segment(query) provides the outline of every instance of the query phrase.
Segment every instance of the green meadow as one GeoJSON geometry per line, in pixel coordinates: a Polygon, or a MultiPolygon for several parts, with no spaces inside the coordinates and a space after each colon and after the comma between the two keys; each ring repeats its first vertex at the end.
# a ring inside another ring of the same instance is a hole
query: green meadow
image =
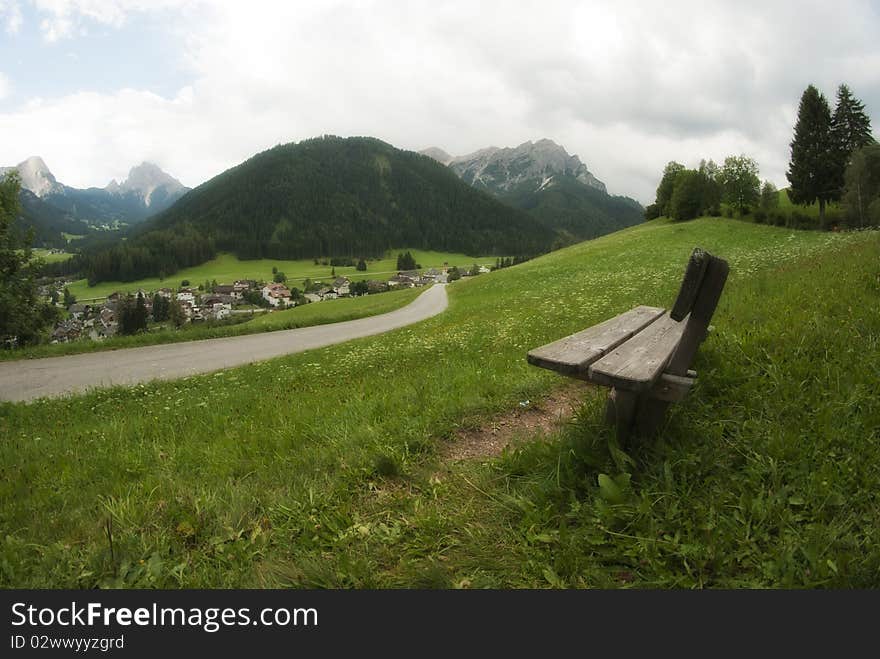
{"type": "Polygon", "coordinates": [[[150,278],[129,282],[102,282],[90,288],[85,279],[75,281],[68,287],[78,300],[102,299],[116,291],[156,290],[162,287],[178,288],[184,280],[190,281],[193,286],[216,280],[219,284],[230,284],[239,279],[249,279],[271,281],[273,276],[273,267],[287,275],[289,286],[301,287],[304,279],[330,281],[334,269],[337,276],[347,276],[355,281],[362,279],[387,279],[397,273],[397,253],[409,251],[423,268],[442,267],[446,262],[450,266],[493,265],[497,257],[475,257],[459,254],[430,251],[401,249],[388,251],[383,259],[367,261],[368,271],[360,272],[353,267],[315,265],[313,260],[274,260],[270,259],[242,260],[231,254],[222,253],[215,258],[201,265],[181,270],[171,277],[163,279],[150,278]]]}
{"type": "Polygon", "coordinates": [[[71,258],[74,254],[65,252],[63,253],[51,253],[50,250],[41,248],[34,248],[32,251],[33,257],[41,259],[47,263],[53,263],[65,261],[71,258]]]}
{"type": "Polygon", "coordinates": [[[876,588],[880,573],[880,233],[797,231],[717,217],[684,223],[657,220],[448,287],[451,307],[435,318],[387,334],[213,374],[30,404],[0,404],[0,587],[565,588],[876,588]],[[572,419],[558,432],[521,431],[518,445],[495,457],[455,461],[444,457],[459,433],[539,402],[569,380],[526,363],[525,352],[640,304],[668,306],[675,297],[685,263],[694,245],[729,260],[732,272],[697,361],[698,383],[688,398],[674,405],[658,439],[621,448],[600,421],[605,391],[587,390],[572,419]]]}
{"type": "Polygon", "coordinates": [[[343,298],[313,303],[285,310],[267,313],[260,309],[254,310],[253,317],[234,315],[231,320],[240,322],[207,322],[185,325],[179,329],[170,328],[167,323],[156,327],[147,332],[129,336],[117,336],[101,341],[83,339],[68,343],[38,345],[15,350],[0,350],[0,361],[58,356],[206,339],[226,337],[341,322],[389,312],[402,307],[414,300],[425,288],[413,288],[351,298],[343,298]]]}

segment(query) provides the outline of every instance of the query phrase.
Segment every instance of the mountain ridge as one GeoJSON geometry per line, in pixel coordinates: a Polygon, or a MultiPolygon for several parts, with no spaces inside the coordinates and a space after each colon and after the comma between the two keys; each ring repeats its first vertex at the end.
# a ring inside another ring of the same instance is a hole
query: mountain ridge
{"type": "Polygon", "coordinates": [[[0,167],[0,177],[11,171],[18,171],[21,181],[20,199],[23,211],[17,224],[22,231],[34,230],[34,240],[41,246],[63,247],[66,243],[62,233],[86,233],[92,228],[137,223],[156,213],[166,209],[189,190],[177,180],[153,163],[145,162],[132,168],[127,179],[121,185],[114,180],[105,188],[92,187],[83,189],[68,186],[58,181],[41,156],[32,156],[14,166],[0,167]]]}
{"type": "Polygon", "coordinates": [[[593,238],[643,221],[643,209],[637,201],[628,197],[608,194],[606,185],[593,175],[577,155],[569,155],[564,147],[547,138],[527,142],[514,147],[486,147],[462,156],[449,156],[439,147],[430,147],[419,152],[444,164],[464,181],[474,187],[490,193],[503,202],[528,212],[546,226],[564,234],[569,242],[593,238]],[[448,157],[442,160],[437,154],[448,157]]]}

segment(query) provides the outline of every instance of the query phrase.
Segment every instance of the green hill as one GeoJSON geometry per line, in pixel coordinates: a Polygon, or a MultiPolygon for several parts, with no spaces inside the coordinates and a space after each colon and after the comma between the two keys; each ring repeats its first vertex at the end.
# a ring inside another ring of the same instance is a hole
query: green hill
{"type": "Polygon", "coordinates": [[[499,199],[517,208],[527,211],[548,228],[562,232],[576,240],[590,239],[641,223],[644,219],[644,210],[639,203],[629,197],[610,195],[601,190],[585,185],[572,176],[556,175],[551,186],[538,190],[532,185],[520,187],[511,191],[498,194],[499,199]]]}
{"type": "Polygon", "coordinates": [[[805,232],[732,220],[706,218],[684,223],[653,221],[450,286],[450,307],[438,317],[395,332],[215,374],[24,405],[0,404],[0,587],[66,587],[547,588],[868,588],[876,586],[880,560],[880,401],[876,383],[880,330],[880,234],[805,232]],[[699,384],[687,399],[674,405],[658,440],[622,451],[601,421],[604,396],[583,388],[574,420],[557,433],[522,424],[516,446],[500,456],[452,461],[447,449],[469,431],[514,423],[569,380],[526,364],[526,351],[641,304],[669,306],[676,294],[688,254],[698,245],[730,261],[731,275],[696,363],[699,384]],[[630,480],[616,501],[605,500],[596,482],[600,473],[630,480]],[[112,521],[114,554],[107,548],[112,521]]]}
{"type": "Polygon", "coordinates": [[[509,207],[461,182],[454,174],[428,157],[400,150],[373,138],[322,137],[293,144],[281,145],[257,155],[192,190],[168,210],[134,230],[128,243],[89,256],[77,265],[88,272],[90,281],[117,280],[124,281],[173,272],[180,267],[198,265],[219,250],[231,252],[242,258],[297,259],[319,257],[373,257],[402,244],[418,249],[482,255],[531,255],[549,250],[556,234],[521,211],[509,207]]]}

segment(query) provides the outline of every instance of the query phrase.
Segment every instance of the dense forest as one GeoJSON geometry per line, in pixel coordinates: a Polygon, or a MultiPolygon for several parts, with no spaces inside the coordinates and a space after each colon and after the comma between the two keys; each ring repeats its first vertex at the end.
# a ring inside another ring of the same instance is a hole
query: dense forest
{"type": "Polygon", "coordinates": [[[528,212],[545,226],[569,236],[575,241],[590,239],[643,222],[643,209],[639,203],[627,197],[610,195],[603,191],[583,184],[571,176],[557,175],[553,177],[554,185],[539,190],[522,188],[497,197],[504,202],[528,212]]]}
{"type": "Polygon", "coordinates": [[[532,255],[549,250],[557,234],[521,210],[511,208],[460,181],[453,172],[424,155],[397,149],[374,138],[342,138],[329,136],[274,147],[225,172],[188,193],[171,208],[131,232],[127,240],[112,247],[88,250],[67,267],[85,271],[91,281],[136,279],[146,276],[170,275],[178,269],[205,261],[218,250],[231,252],[242,258],[269,258],[360,257],[381,255],[389,248],[403,246],[480,255],[532,255]]]}

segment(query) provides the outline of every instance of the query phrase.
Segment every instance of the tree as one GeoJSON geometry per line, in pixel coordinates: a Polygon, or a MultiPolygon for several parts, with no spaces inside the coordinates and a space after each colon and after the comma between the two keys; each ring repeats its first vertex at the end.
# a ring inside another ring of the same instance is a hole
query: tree
{"type": "Polygon", "coordinates": [[[117,312],[120,334],[127,335],[131,335],[146,330],[147,324],[147,315],[144,298],[142,293],[138,293],[137,299],[130,295],[126,296],[120,300],[117,312]]]}
{"type": "Polygon", "coordinates": [[[711,159],[707,162],[704,160],[701,161],[698,171],[702,179],[702,189],[701,214],[716,216],[720,216],[721,212],[721,202],[723,198],[723,191],[720,179],[720,169],[716,163],[711,159]]]}
{"type": "Polygon", "coordinates": [[[273,277],[273,281],[276,283],[283,283],[287,281],[287,277],[286,277],[285,273],[276,270],[273,277]]]}
{"type": "Polygon", "coordinates": [[[765,181],[761,188],[760,199],[760,208],[766,212],[777,208],[779,204],[779,194],[775,185],[769,181],[765,181]]]}
{"type": "Polygon", "coordinates": [[[365,280],[360,280],[359,282],[353,282],[350,286],[350,294],[353,296],[360,296],[368,294],[369,290],[369,286],[365,280]]]}
{"type": "Polygon", "coordinates": [[[67,308],[76,303],[76,297],[71,293],[67,287],[64,287],[63,292],[64,307],[67,308]]]}
{"type": "Polygon", "coordinates": [[[667,214],[677,220],[687,220],[695,218],[701,214],[704,185],[704,179],[697,170],[683,170],[677,175],[671,199],[668,205],[669,210],[667,214]]]}
{"type": "Polygon", "coordinates": [[[671,209],[670,205],[675,186],[675,182],[678,174],[684,171],[685,167],[681,164],[671,160],[664,169],[663,175],[657,189],[655,205],[658,216],[663,215],[669,216],[671,213],[671,209]]]}
{"type": "Polygon", "coordinates": [[[364,259],[360,258],[356,266],[356,270],[362,272],[367,270],[367,265],[364,259]]]}
{"type": "Polygon", "coordinates": [[[169,319],[177,328],[181,327],[186,321],[186,316],[180,301],[175,298],[169,301],[169,319]]]}
{"type": "Polygon", "coordinates": [[[841,84],[838,89],[837,104],[831,122],[831,137],[833,142],[835,154],[835,171],[832,185],[842,193],[845,173],[854,152],[862,147],[874,143],[871,131],[871,123],[862,102],[853,97],[847,85],[841,84]]]}
{"type": "Polygon", "coordinates": [[[844,192],[842,200],[846,211],[847,220],[850,225],[858,227],[875,226],[880,226],[880,144],[871,144],[855,151],[847,168],[844,179],[845,183],[844,192]]]}
{"type": "Polygon", "coordinates": [[[0,182],[0,341],[6,346],[17,344],[35,343],[41,330],[55,322],[59,316],[58,308],[39,299],[36,282],[37,273],[43,262],[33,259],[30,244],[30,236],[20,237],[13,224],[20,211],[19,199],[20,181],[16,172],[10,172],[0,182]]]}
{"type": "Polygon", "coordinates": [[[452,268],[448,270],[447,275],[447,281],[452,282],[461,279],[462,276],[460,271],[457,266],[453,266],[452,268]]]}
{"type": "Polygon", "coordinates": [[[726,157],[719,176],[726,201],[737,208],[740,214],[746,213],[750,207],[756,205],[760,198],[760,180],[758,176],[759,169],[757,164],[754,160],[743,155],[726,157]]]}
{"type": "Polygon", "coordinates": [[[819,201],[819,224],[824,227],[826,203],[835,197],[836,191],[834,177],[835,166],[834,147],[831,135],[831,113],[826,99],[813,85],[809,85],[801,97],[791,148],[791,155],[787,177],[790,184],[789,196],[794,203],[807,205],[819,201]]]}
{"type": "Polygon", "coordinates": [[[397,271],[404,271],[415,270],[417,266],[416,261],[409,251],[399,254],[397,260],[397,271]]]}
{"type": "Polygon", "coordinates": [[[157,293],[153,296],[152,311],[153,318],[155,322],[163,322],[169,319],[170,307],[170,299],[157,293]]]}

